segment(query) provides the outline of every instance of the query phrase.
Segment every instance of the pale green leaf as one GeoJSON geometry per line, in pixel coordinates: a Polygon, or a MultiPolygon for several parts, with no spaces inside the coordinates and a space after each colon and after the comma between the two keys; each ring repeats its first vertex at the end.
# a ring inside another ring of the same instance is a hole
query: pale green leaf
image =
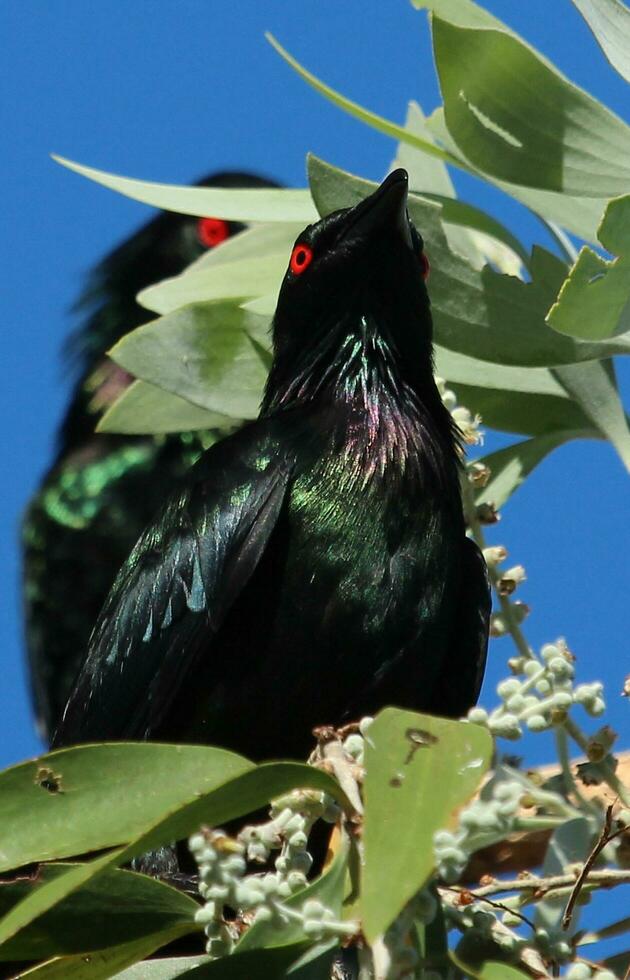
{"type": "MultiPolygon", "coordinates": [[[[554,830],[547,846],[541,874],[545,878],[563,874],[566,868],[582,865],[591,852],[593,844],[593,832],[589,819],[583,815],[565,822],[554,830]]],[[[561,930],[563,916],[567,902],[566,894],[552,894],[536,903],[534,921],[537,928],[545,929],[556,934],[561,930]]],[[[577,930],[580,912],[579,906],[575,909],[572,927],[577,930]]]]}
{"type": "Polygon", "coordinates": [[[457,811],[473,796],[490,764],[492,752],[492,740],[488,732],[480,727],[387,707],[379,713],[369,730],[366,741],[364,795],[365,806],[363,839],[364,851],[361,903],[363,930],[370,943],[383,933],[403,907],[422,886],[434,868],[433,836],[436,831],[451,824],[457,811]]]}
{"type": "MultiPolygon", "coordinates": [[[[462,155],[461,166],[473,174],[497,187],[506,194],[517,200],[536,214],[556,223],[576,235],[590,242],[597,242],[597,230],[608,202],[607,198],[586,198],[504,182],[488,174],[482,174],[462,155]]],[[[427,120],[427,126],[442,145],[448,148],[453,153],[459,152],[446,126],[443,107],[438,107],[427,120]]]]}
{"type": "MultiPolygon", "coordinates": [[[[151,954],[162,946],[180,937],[182,933],[179,928],[154,934],[150,934],[121,945],[106,949],[67,957],[56,958],[45,962],[29,970],[20,973],[20,977],[29,978],[33,980],[108,980],[121,975],[119,971],[151,954]]],[[[164,973],[159,980],[165,980],[164,973]]],[[[173,978],[179,974],[172,974],[173,978]]]]}
{"type": "Polygon", "coordinates": [[[266,342],[269,321],[229,302],[215,302],[187,306],[140,327],[123,337],[110,352],[113,359],[133,375],[183,398],[208,411],[241,419],[249,419],[257,416],[268,371],[260,349],[266,342]]]}
{"type": "Polygon", "coordinates": [[[624,77],[626,81],[630,82],[630,9],[620,0],[573,0],[574,4],[585,19],[611,65],[624,77]]]}
{"type": "Polygon", "coordinates": [[[99,421],[96,431],[105,433],[136,434],[160,434],[202,430],[224,430],[236,425],[236,420],[221,414],[210,412],[178,396],[143,381],[137,380],[130,385],[108,409],[99,421]]]}
{"type": "Polygon", "coordinates": [[[316,218],[308,190],[268,188],[228,188],[179,186],[133,179],[109,173],[79,164],[57,155],[52,155],[56,162],[106,187],[133,199],[158,208],[183,214],[219,217],[227,220],[250,221],[293,222],[305,224],[316,218]]]}
{"type": "Polygon", "coordinates": [[[626,468],[630,471],[630,432],[626,415],[618,393],[614,365],[611,359],[558,367],[554,371],[556,378],[603,436],[613,445],[626,468]]]}
{"type": "Polygon", "coordinates": [[[332,89],[301,65],[276,39],[272,34],[266,33],[266,38],[276,51],[296,72],[300,77],[331,102],[352,116],[369,125],[378,131],[397,139],[404,139],[410,144],[439,159],[456,163],[456,159],[452,157],[450,153],[438,147],[431,141],[425,140],[405,132],[404,128],[366,109],[332,89]]]}
{"type": "Polygon", "coordinates": [[[529,186],[591,197],[611,196],[626,191],[630,180],[630,127],[590,96],[569,82],[516,37],[499,30],[461,27],[433,15],[434,51],[444,102],[446,124],[457,145],[475,167],[502,180],[529,186]]]}
{"type": "Polygon", "coordinates": [[[163,958],[137,963],[122,972],[115,975],[115,980],[173,980],[201,965],[208,962],[208,958],[204,956],[182,956],[178,957],[163,958]]]}
{"type": "Polygon", "coordinates": [[[582,248],[576,262],[562,286],[556,302],[549,311],[547,322],[560,333],[589,340],[600,340],[625,334],[630,335],[630,210],[630,195],[610,201],[598,234],[600,239],[608,251],[619,256],[609,262],[587,246],[582,248]]]}

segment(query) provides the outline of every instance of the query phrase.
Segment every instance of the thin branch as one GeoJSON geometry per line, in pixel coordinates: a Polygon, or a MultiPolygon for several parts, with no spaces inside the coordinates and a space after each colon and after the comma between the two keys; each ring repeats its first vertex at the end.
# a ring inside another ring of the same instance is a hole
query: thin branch
{"type": "Polygon", "coordinates": [[[565,931],[570,927],[575,905],[590,873],[599,855],[610,842],[627,831],[625,826],[612,831],[612,825],[614,804],[610,804],[607,809],[604,824],[599,837],[584,864],[578,876],[568,900],[562,919],[562,926],[565,931]]]}
{"type": "MultiPolygon", "coordinates": [[[[534,893],[536,898],[541,897],[549,892],[573,887],[576,882],[576,874],[563,874],[547,877],[531,876],[529,875],[509,880],[496,880],[469,892],[475,898],[482,898],[491,895],[514,891],[519,892],[527,891],[534,893]]],[[[587,884],[595,887],[608,888],[624,884],[630,884],[630,870],[607,869],[591,872],[587,884]]]]}

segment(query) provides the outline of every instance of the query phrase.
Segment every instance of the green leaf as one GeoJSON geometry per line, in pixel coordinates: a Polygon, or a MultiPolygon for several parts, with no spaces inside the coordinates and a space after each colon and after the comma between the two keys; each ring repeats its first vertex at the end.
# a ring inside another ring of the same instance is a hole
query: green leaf
{"type": "Polygon", "coordinates": [[[53,153],[53,159],[69,169],[123,195],[146,204],[169,211],[197,216],[213,216],[228,220],[249,221],[291,222],[305,224],[316,218],[308,190],[268,188],[219,188],[182,186],[137,180],[112,174],[76,163],[53,153]]]}
{"type": "Polygon", "coordinates": [[[144,381],[137,380],[126,389],[107,410],[98,423],[96,431],[106,433],[137,434],[152,434],[175,433],[199,430],[224,430],[236,425],[236,420],[224,415],[214,413],[195,405],[181,397],[168,392],[144,381]]]}
{"type": "Polygon", "coordinates": [[[139,303],[146,308],[159,314],[166,314],[188,304],[228,299],[252,299],[275,291],[276,297],[289,261],[289,248],[283,250],[223,263],[203,266],[192,266],[180,275],[144,289],[138,296],[139,303]]]}
{"type": "Polygon", "coordinates": [[[137,963],[122,972],[116,975],[116,980],[173,980],[201,965],[206,964],[209,959],[205,956],[189,956],[183,957],[160,958],[155,960],[137,963]]]}
{"type": "Polygon", "coordinates": [[[457,145],[476,168],[508,182],[591,197],[611,196],[625,192],[630,181],[630,128],[604,106],[569,82],[516,37],[500,30],[461,27],[433,15],[434,51],[444,102],[446,124],[457,145]]]}
{"type": "Polygon", "coordinates": [[[558,431],[516,443],[496,452],[481,457],[479,461],[489,468],[491,476],[487,485],[476,492],[476,503],[492,502],[497,509],[502,508],[512,495],[522,484],[538,464],[551,452],[571,439],[587,437],[593,433],[576,431],[558,431]]]}
{"type": "MultiPolygon", "coordinates": [[[[96,880],[77,890],[22,931],[19,936],[0,947],[0,960],[31,960],[103,949],[164,931],[181,930],[181,934],[199,929],[192,920],[199,906],[192,898],[154,878],[127,871],[114,870],[104,873],[96,880]]],[[[42,884],[60,877],[77,865],[55,864],[41,867],[35,877],[21,876],[14,881],[4,881],[0,890],[0,914],[4,915],[42,884]]]]}
{"type": "MultiPolygon", "coordinates": [[[[544,318],[556,297],[566,273],[566,264],[544,249],[535,246],[530,263],[532,282],[526,283],[513,276],[502,275],[489,267],[479,270],[449,248],[440,218],[440,209],[436,204],[411,193],[408,204],[410,216],[424,237],[432,265],[430,288],[436,342],[444,347],[482,360],[511,365],[535,366],[561,364],[600,358],[610,354],[630,351],[630,338],[620,337],[594,343],[561,336],[548,328],[544,318]]],[[[355,204],[374,190],[377,184],[355,177],[310,155],[308,162],[309,179],[313,198],[322,216],[341,207],[355,204]]]]}
{"type": "Polygon", "coordinates": [[[112,948],[67,957],[55,958],[24,972],[20,972],[20,976],[34,980],[106,980],[120,975],[119,971],[149,955],[167,943],[178,938],[182,934],[177,928],[171,931],[146,936],[112,948]]]}
{"type": "Polygon", "coordinates": [[[16,868],[33,862],[62,858],[117,845],[131,840],[164,814],[247,770],[253,769],[253,763],[231,752],[203,746],[179,746],[154,743],[116,743],[104,745],[82,746],[59,750],[0,772],[0,825],[2,829],[2,848],[0,854],[0,871],[16,868]]]}
{"type": "MultiPolygon", "coordinates": [[[[493,185],[528,208],[538,216],[542,216],[584,239],[591,242],[597,242],[597,230],[606,206],[608,202],[607,198],[586,198],[509,183],[480,172],[462,155],[461,166],[480,178],[493,185]]],[[[454,152],[459,152],[446,126],[443,108],[439,106],[427,120],[427,126],[440,143],[454,152]]]]}
{"type": "Polygon", "coordinates": [[[630,237],[626,231],[630,226],[630,195],[610,201],[599,231],[599,238],[609,252],[621,256],[611,261],[605,259],[586,246],[582,248],[576,262],[562,286],[556,302],[551,308],[546,321],[560,333],[589,340],[599,340],[630,332],[630,237]]]}
{"type": "Polygon", "coordinates": [[[403,139],[410,144],[439,159],[450,162],[458,162],[451,154],[437,146],[431,140],[425,140],[406,132],[404,128],[368,110],[337,92],[327,85],[306,69],[277,41],[273,35],[267,32],[265,36],[274,49],[296,72],[299,76],[318,92],[334,104],[350,115],[369,125],[380,132],[398,139],[403,139]]]}
{"type": "MultiPolygon", "coordinates": [[[[487,246],[483,249],[479,247],[479,236],[490,239],[503,247],[512,258],[509,274],[516,275],[521,263],[528,269],[530,258],[524,247],[514,235],[498,221],[484,211],[464,202],[437,194],[425,192],[424,197],[441,205],[442,219],[445,224],[467,229],[477,235],[472,238],[481,257],[480,267],[489,259],[493,259],[493,249],[487,246]]],[[[507,270],[500,266],[500,271],[507,270]]]]}
{"type": "Polygon", "coordinates": [[[110,352],[113,359],[135,376],[187,400],[208,411],[240,419],[249,419],[257,416],[268,369],[254,340],[266,344],[268,320],[226,301],[187,306],[142,326],[123,337],[110,352]]]}
{"type": "Polygon", "coordinates": [[[422,886],[434,868],[433,836],[436,831],[449,825],[457,810],[472,797],[489,766],[492,752],[492,740],[488,733],[480,727],[388,707],[380,712],[371,726],[366,740],[364,796],[365,804],[363,843],[365,850],[361,902],[363,930],[370,943],[383,933],[403,907],[422,886]]]}
{"type": "Polygon", "coordinates": [[[626,468],[630,471],[630,432],[626,415],[618,393],[614,365],[611,359],[557,367],[554,371],[554,375],[573,399],[575,404],[579,405],[601,434],[613,445],[626,468]]]}
{"type": "Polygon", "coordinates": [[[573,0],[574,4],[585,19],[609,62],[626,80],[630,83],[630,11],[626,5],[619,0],[573,0]]]}
{"type": "MultiPolygon", "coordinates": [[[[349,805],[336,781],[321,770],[295,763],[271,763],[252,768],[211,788],[208,793],[199,788],[185,801],[178,802],[159,818],[145,821],[144,830],[135,829],[134,837],[128,845],[85,864],[76,866],[51,881],[43,883],[12,909],[0,922],[0,944],[5,942],[78,888],[105,871],[127,862],[137,855],[175,840],[182,840],[205,822],[217,826],[254,811],[269,802],[273,798],[298,787],[311,788],[329,793],[345,806],[349,805]]],[[[74,786],[74,808],[83,810],[83,820],[73,834],[73,826],[62,828],[66,836],[77,837],[80,830],[86,836],[85,824],[92,821],[102,837],[105,819],[117,810],[125,812],[129,784],[135,789],[145,781],[139,777],[141,769],[127,775],[126,786],[118,790],[117,797],[112,800],[112,787],[117,783],[110,773],[107,781],[97,767],[91,772],[92,784],[101,785],[94,807],[90,810],[86,795],[77,791],[79,787],[71,782],[63,785],[74,786]]],[[[121,743],[116,745],[90,746],[60,751],[44,758],[57,762],[64,755],[64,772],[68,771],[64,753],[94,753],[100,749],[123,749],[124,761],[129,762],[130,749],[175,749],[185,755],[188,749],[231,757],[231,753],[195,746],[166,746],[150,743],[127,745],[121,743]]],[[[157,774],[151,769],[154,783],[177,783],[177,767],[181,760],[170,758],[170,763],[157,774]],[[163,772],[169,772],[169,779],[164,781],[163,772]]],[[[252,765],[238,756],[232,756],[239,764],[252,765]]],[[[29,807],[29,794],[25,792],[23,805],[29,807]]],[[[129,840],[130,831],[126,823],[124,839],[129,840]]],[[[63,772],[55,771],[56,780],[63,779],[63,772]]],[[[92,754],[92,764],[98,763],[99,757],[92,754]]],[[[41,848],[40,842],[35,842],[35,851],[41,848]]],[[[56,848],[56,837],[63,837],[61,830],[54,839],[56,848]]],[[[136,761],[140,767],[142,760],[140,756],[136,761]]],[[[61,794],[58,790],[54,795],[58,799],[61,794]]],[[[50,782],[52,774],[45,778],[50,782]]]]}
{"type": "Polygon", "coordinates": [[[498,28],[509,32],[511,30],[497,18],[471,0],[411,0],[413,6],[417,9],[426,9],[435,13],[454,24],[464,27],[498,28]]]}
{"type": "Polygon", "coordinates": [[[479,980],[528,980],[529,974],[523,972],[503,962],[496,962],[486,961],[478,974],[479,980]]]}
{"type": "Polygon", "coordinates": [[[539,435],[560,430],[580,430],[585,435],[598,436],[591,419],[577,403],[571,400],[566,391],[548,368],[523,368],[486,363],[436,346],[436,372],[455,392],[460,403],[481,416],[484,427],[526,435],[539,435]]]}

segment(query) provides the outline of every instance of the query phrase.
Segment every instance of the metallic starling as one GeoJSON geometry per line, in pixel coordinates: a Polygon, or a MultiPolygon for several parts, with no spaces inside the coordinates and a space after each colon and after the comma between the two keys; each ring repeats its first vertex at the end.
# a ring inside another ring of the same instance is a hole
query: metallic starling
{"type": "Polygon", "coordinates": [[[396,169],[372,195],[353,208],[340,210],[305,229],[295,242],[273,320],[274,357],[259,418],[206,450],[142,536],[119,574],[93,631],[88,654],[55,737],[55,745],[101,740],[146,738],[220,745],[256,758],[305,757],[312,745],[312,727],[355,720],[389,704],[457,718],[476,702],[485,663],[490,602],[484,559],[466,534],[460,491],[461,453],[455,427],[439,396],[432,374],[432,328],[422,239],[407,217],[407,172],[396,169]]]}
{"type": "MultiPolygon", "coordinates": [[[[57,726],[87,648],[90,632],[116,575],[144,527],[154,517],[165,496],[180,485],[188,469],[208,443],[206,432],[154,438],[94,434],[97,418],[133,379],[105,356],[108,349],[128,331],[152,319],[153,314],[139,306],[135,296],[143,288],[159,280],[179,274],[193,260],[245,226],[234,222],[161,213],[108,255],[93,272],[74,310],[84,316],[68,347],[76,365],[78,377],[59,433],[55,459],[30,503],[23,522],[24,610],[32,695],[40,733],[47,740],[57,726]]],[[[248,173],[218,173],[199,182],[204,186],[231,187],[267,187],[271,183],[248,173]]]]}

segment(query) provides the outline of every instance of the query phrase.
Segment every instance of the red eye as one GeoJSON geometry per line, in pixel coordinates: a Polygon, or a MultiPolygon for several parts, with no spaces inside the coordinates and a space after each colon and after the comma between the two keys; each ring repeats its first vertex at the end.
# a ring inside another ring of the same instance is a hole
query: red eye
{"type": "Polygon", "coordinates": [[[422,271],[422,276],[424,280],[428,279],[430,272],[430,264],[428,258],[424,252],[420,256],[421,267],[422,271]]]}
{"type": "Polygon", "coordinates": [[[225,240],[229,237],[229,230],[227,222],[221,219],[215,218],[200,218],[197,224],[197,235],[201,244],[207,248],[213,248],[225,240]]]}
{"type": "Polygon", "coordinates": [[[296,275],[300,275],[308,266],[311,262],[313,257],[313,253],[310,247],[304,244],[297,244],[294,248],[291,255],[290,264],[291,271],[296,275]]]}

